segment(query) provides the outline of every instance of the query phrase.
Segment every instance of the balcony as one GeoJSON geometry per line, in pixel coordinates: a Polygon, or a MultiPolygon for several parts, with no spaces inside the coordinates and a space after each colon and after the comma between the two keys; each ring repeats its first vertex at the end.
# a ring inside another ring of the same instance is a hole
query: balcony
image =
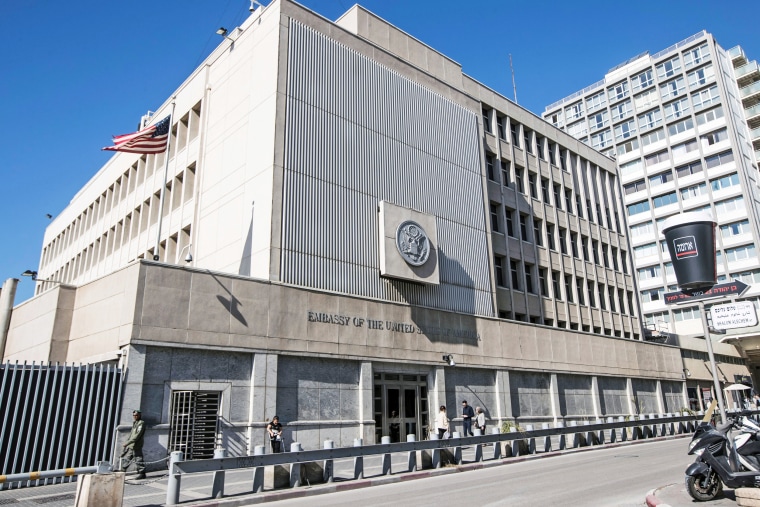
{"type": "Polygon", "coordinates": [[[756,81],[751,84],[744,87],[740,89],[740,93],[741,99],[745,99],[754,95],[760,94],[760,81],[756,81]]]}
{"type": "Polygon", "coordinates": [[[745,112],[745,117],[748,121],[753,118],[759,115],[760,115],[760,104],[758,104],[744,110],[745,112]]]}
{"type": "Polygon", "coordinates": [[[760,127],[759,127],[751,130],[750,134],[752,135],[750,136],[752,141],[756,141],[756,140],[760,139],[760,127]]]}
{"type": "Polygon", "coordinates": [[[753,73],[757,73],[760,74],[760,68],[755,60],[751,62],[740,67],[735,69],[735,75],[737,80],[738,80],[753,73]]]}
{"type": "Polygon", "coordinates": [[[747,61],[746,56],[741,46],[736,46],[728,50],[728,54],[735,66],[740,66],[745,65],[747,61]]]}

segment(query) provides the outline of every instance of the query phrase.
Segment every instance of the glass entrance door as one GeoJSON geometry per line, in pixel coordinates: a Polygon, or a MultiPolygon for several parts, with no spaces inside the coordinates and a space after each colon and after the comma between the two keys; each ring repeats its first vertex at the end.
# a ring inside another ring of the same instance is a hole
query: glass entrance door
{"type": "Polygon", "coordinates": [[[375,377],[374,399],[376,430],[376,442],[380,444],[382,436],[389,436],[392,442],[401,442],[406,441],[406,435],[413,434],[418,440],[427,438],[428,408],[426,377],[422,375],[414,375],[383,373],[377,373],[375,377]]]}

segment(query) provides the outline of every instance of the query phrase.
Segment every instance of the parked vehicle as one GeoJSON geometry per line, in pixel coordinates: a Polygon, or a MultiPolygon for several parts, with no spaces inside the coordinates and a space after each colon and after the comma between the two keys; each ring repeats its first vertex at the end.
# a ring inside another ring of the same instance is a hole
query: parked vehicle
{"type": "Polygon", "coordinates": [[[686,469],[686,487],[690,495],[697,501],[710,501],[721,493],[724,485],[729,488],[748,487],[760,487],[760,433],[760,424],[749,417],[738,415],[729,418],[728,422],[715,427],[707,422],[700,423],[689,445],[688,455],[696,454],[696,460],[686,469]],[[733,429],[741,431],[732,437],[729,432],[733,429]]]}

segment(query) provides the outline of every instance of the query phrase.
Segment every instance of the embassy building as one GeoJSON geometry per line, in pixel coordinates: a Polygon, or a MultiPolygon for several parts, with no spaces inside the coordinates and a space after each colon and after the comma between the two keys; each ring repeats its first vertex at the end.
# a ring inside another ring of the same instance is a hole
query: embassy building
{"type": "Polygon", "coordinates": [[[232,455],[244,455],[265,442],[265,423],[277,414],[285,424],[285,438],[314,450],[327,438],[347,447],[358,437],[371,444],[384,435],[426,437],[438,406],[446,405],[455,424],[462,400],[485,409],[490,427],[508,420],[551,422],[633,414],[677,412],[688,405],[679,348],[643,340],[622,198],[614,161],[465,75],[457,63],[357,5],[333,23],[289,0],[277,0],[257,10],[197,68],[153,116],[164,119],[176,103],[168,154],[168,175],[164,180],[164,155],[115,154],[46,230],[36,296],[14,308],[3,359],[122,363],[126,369],[121,422],[128,425],[133,407],[139,406],[147,423],[146,460],[183,448],[189,457],[207,457],[182,423],[207,424],[212,438],[232,455]]]}
{"type": "MultiPolygon", "coordinates": [[[[707,211],[717,221],[716,270],[718,284],[739,280],[750,287],[739,299],[760,307],[760,261],[756,247],[760,239],[760,195],[756,156],[760,151],[760,73],[757,62],[749,62],[740,46],[726,51],[704,30],[652,55],[645,52],[613,68],[601,80],[547,107],[542,115],[548,122],[617,160],[646,337],[663,340],[682,347],[691,400],[706,396],[704,381],[710,379],[702,321],[697,303],[666,304],[666,294],[678,291],[674,268],[661,229],[666,218],[682,212],[707,211]]],[[[749,383],[749,373],[727,372],[728,364],[749,362],[751,372],[760,369],[760,326],[730,328],[716,348],[720,381],[749,383]],[[735,344],[744,358],[730,353],[735,344]]],[[[707,301],[707,305],[728,303],[729,299],[707,301]]]]}

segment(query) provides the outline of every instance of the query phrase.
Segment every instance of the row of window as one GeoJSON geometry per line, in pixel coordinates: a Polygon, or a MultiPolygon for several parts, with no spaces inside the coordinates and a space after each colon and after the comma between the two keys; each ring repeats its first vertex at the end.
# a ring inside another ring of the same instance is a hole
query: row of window
{"type": "Polygon", "coordinates": [[[629,315],[634,315],[633,293],[604,283],[584,279],[573,275],[523,262],[515,259],[509,259],[509,279],[506,275],[507,261],[505,257],[496,255],[494,259],[496,283],[499,287],[507,287],[513,290],[552,298],[573,303],[577,301],[579,305],[593,307],[629,315]]]}
{"type": "MultiPolygon", "coordinates": [[[[723,256],[728,263],[751,260],[757,260],[757,251],[754,244],[748,244],[735,247],[728,248],[723,251],[718,250],[716,253],[716,262],[719,266],[723,264],[723,256]]],[[[658,280],[662,281],[663,266],[667,278],[673,278],[675,275],[672,262],[666,262],[661,266],[660,264],[639,268],[637,271],[639,281],[658,280]]],[[[649,245],[645,245],[646,249],[645,253],[648,255],[656,254],[657,249],[654,243],[649,245]]],[[[667,254],[667,248],[663,241],[661,244],[661,251],[667,254]]],[[[752,276],[754,277],[754,271],[752,276]]]]}
{"type": "MultiPolygon", "coordinates": [[[[630,331],[622,331],[619,329],[602,328],[601,326],[591,326],[587,324],[579,324],[575,322],[569,322],[561,320],[556,320],[548,318],[543,318],[539,315],[528,315],[517,312],[514,313],[514,320],[564,329],[568,329],[576,331],[591,332],[595,334],[603,334],[607,336],[623,337],[628,339],[632,337],[630,331]]],[[[499,318],[510,319],[510,313],[501,309],[498,313],[499,318]]],[[[640,334],[633,332],[633,339],[638,340],[640,334]]]]}

